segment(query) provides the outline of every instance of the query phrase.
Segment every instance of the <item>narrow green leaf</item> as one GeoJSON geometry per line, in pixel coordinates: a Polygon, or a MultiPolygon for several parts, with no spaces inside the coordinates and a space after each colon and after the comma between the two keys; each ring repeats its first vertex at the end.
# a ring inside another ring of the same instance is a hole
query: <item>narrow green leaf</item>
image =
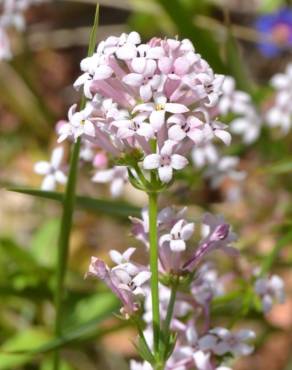
{"type": "Polygon", "coordinates": [[[268,167],[263,168],[261,171],[265,173],[278,174],[283,174],[292,173],[292,163],[291,159],[286,160],[282,161],[281,161],[272,165],[268,167]]]}
{"type": "MultiPolygon", "coordinates": [[[[101,214],[123,218],[128,218],[129,215],[138,217],[140,214],[140,209],[126,202],[122,201],[117,201],[102,199],[92,198],[84,196],[76,195],[76,206],[81,209],[92,212],[92,213],[101,214]]],[[[63,193],[53,192],[44,191],[35,189],[27,188],[20,188],[14,187],[12,188],[8,188],[7,190],[15,192],[34,196],[47,199],[54,200],[59,202],[63,202],[63,193]]]]}
{"type": "Polygon", "coordinates": [[[250,78],[247,72],[246,66],[243,62],[242,56],[239,49],[237,42],[233,36],[231,30],[229,30],[228,33],[225,45],[226,59],[226,64],[228,69],[228,73],[234,77],[236,81],[238,88],[251,94],[253,93],[250,78]]]}

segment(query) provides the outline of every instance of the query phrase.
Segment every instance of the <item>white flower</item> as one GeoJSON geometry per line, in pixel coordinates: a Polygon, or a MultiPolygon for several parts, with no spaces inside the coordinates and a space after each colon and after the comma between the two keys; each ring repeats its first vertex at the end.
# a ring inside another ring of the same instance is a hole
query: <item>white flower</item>
{"type": "Polygon", "coordinates": [[[154,135],[154,131],[152,127],[149,123],[144,122],[145,118],[146,118],[144,114],[140,114],[138,115],[132,119],[125,119],[112,122],[114,123],[112,124],[118,128],[117,135],[118,139],[127,139],[137,135],[144,137],[148,140],[148,139],[153,137],[154,135]]]}
{"type": "Polygon", "coordinates": [[[137,274],[138,273],[138,269],[136,265],[130,261],[131,258],[133,254],[136,250],[136,248],[128,248],[125,252],[121,253],[119,251],[115,250],[110,250],[109,254],[112,260],[118,266],[115,266],[113,270],[116,268],[121,268],[119,267],[125,268],[128,273],[133,276],[137,274]]]}
{"type": "Polygon", "coordinates": [[[176,252],[180,252],[185,250],[186,249],[186,245],[185,241],[189,240],[192,235],[194,231],[194,227],[195,227],[194,223],[188,223],[184,220],[179,220],[172,228],[169,234],[166,234],[160,237],[159,243],[162,247],[165,242],[168,242],[170,247],[172,251],[176,252]]]}
{"type": "Polygon", "coordinates": [[[256,293],[260,296],[262,301],[262,305],[264,313],[268,313],[272,308],[274,302],[284,303],[285,299],[284,283],[282,279],[277,275],[273,275],[269,278],[265,277],[259,278],[256,280],[254,288],[256,293]]]}
{"type": "Polygon", "coordinates": [[[113,276],[119,281],[118,287],[121,289],[131,291],[134,296],[145,296],[145,292],[142,286],[149,280],[151,276],[151,272],[149,271],[141,271],[137,273],[134,276],[130,274],[129,273],[126,268],[122,266],[118,266],[112,269],[112,271],[113,276]]]}
{"type": "Polygon", "coordinates": [[[235,90],[235,81],[233,77],[229,76],[225,76],[224,81],[222,87],[222,95],[219,100],[218,107],[220,114],[225,115],[230,112],[237,113],[245,113],[246,108],[250,105],[251,99],[247,93],[240,91],[235,90]]]}
{"type": "Polygon", "coordinates": [[[212,189],[213,188],[217,188],[221,185],[225,178],[230,178],[236,181],[242,181],[246,175],[244,171],[239,171],[235,168],[239,165],[239,158],[231,156],[225,156],[221,158],[217,162],[213,164],[208,168],[204,174],[206,178],[210,179],[212,189]]]}
{"type": "Polygon", "coordinates": [[[111,169],[101,170],[96,172],[92,179],[93,182],[102,183],[111,183],[110,188],[111,193],[113,197],[117,197],[120,196],[123,190],[125,183],[127,183],[128,178],[127,167],[125,166],[116,166],[111,169]]]}
{"type": "Polygon", "coordinates": [[[134,108],[133,113],[138,111],[143,112],[147,112],[149,116],[150,123],[155,131],[159,131],[165,122],[165,118],[166,112],[175,114],[184,113],[188,112],[189,110],[185,105],[177,103],[172,103],[168,102],[168,100],[166,96],[160,93],[156,93],[153,97],[154,99],[154,103],[146,103],[138,105],[134,108]]]}
{"type": "Polygon", "coordinates": [[[253,107],[247,107],[244,113],[241,117],[236,118],[231,122],[230,127],[232,133],[236,134],[241,135],[244,144],[251,144],[257,140],[260,134],[261,127],[262,123],[262,120],[260,116],[253,107]]]}
{"type": "Polygon", "coordinates": [[[180,170],[184,168],[188,163],[187,159],[181,155],[173,153],[174,147],[176,143],[170,140],[167,140],[160,151],[160,154],[151,154],[145,157],[143,164],[143,169],[149,170],[158,169],[158,174],[161,181],[166,183],[170,182],[173,176],[173,170],[180,170]]]}
{"type": "Polygon", "coordinates": [[[90,121],[89,117],[92,112],[92,106],[88,103],[83,110],[76,112],[77,104],[75,104],[69,109],[68,116],[69,122],[62,125],[59,130],[58,134],[60,135],[58,141],[59,142],[63,141],[69,137],[73,136],[74,140],[76,141],[78,137],[83,135],[87,135],[91,137],[95,137],[95,128],[94,124],[90,121]]]}
{"type": "Polygon", "coordinates": [[[63,172],[60,169],[61,164],[63,156],[63,147],[58,147],[53,150],[50,162],[44,161],[37,162],[34,167],[34,170],[37,174],[45,176],[41,186],[41,190],[51,191],[56,188],[56,183],[65,184],[67,180],[67,178],[63,172]]]}
{"type": "Polygon", "coordinates": [[[292,123],[292,107],[291,103],[292,95],[292,64],[290,63],[286,68],[285,73],[277,74],[271,79],[271,84],[276,91],[276,93],[273,105],[267,110],[266,115],[266,119],[267,123],[270,127],[274,127],[279,126],[282,130],[283,134],[287,134],[291,127],[292,123]]]}
{"type": "Polygon", "coordinates": [[[192,154],[192,159],[196,167],[201,168],[206,165],[209,164],[214,164],[219,160],[219,156],[215,146],[213,144],[209,143],[205,143],[203,144],[194,146],[194,147],[191,154],[192,154]]]}

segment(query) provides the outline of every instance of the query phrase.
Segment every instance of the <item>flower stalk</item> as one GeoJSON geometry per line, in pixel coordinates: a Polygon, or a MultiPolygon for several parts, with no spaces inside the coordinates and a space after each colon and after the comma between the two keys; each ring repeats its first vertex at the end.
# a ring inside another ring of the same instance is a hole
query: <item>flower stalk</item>
{"type": "Polygon", "coordinates": [[[151,192],[148,194],[149,198],[149,233],[150,255],[151,286],[152,307],[153,323],[153,334],[154,352],[156,356],[159,354],[160,327],[159,296],[159,285],[158,262],[158,244],[157,227],[158,201],[158,196],[156,192],[151,192]]]}

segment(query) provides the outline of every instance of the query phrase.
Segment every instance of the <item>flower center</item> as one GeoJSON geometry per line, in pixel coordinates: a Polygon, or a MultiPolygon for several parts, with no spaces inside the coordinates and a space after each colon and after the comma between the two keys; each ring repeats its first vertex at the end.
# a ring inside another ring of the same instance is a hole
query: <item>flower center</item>
{"type": "Polygon", "coordinates": [[[187,133],[190,131],[190,127],[188,123],[186,121],[181,127],[184,132],[187,133]]]}
{"type": "Polygon", "coordinates": [[[170,165],[171,159],[169,156],[161,156],[160,163],[160,165],[161,167],[168,166],[170,165]]]}
{"type": "Polygon", "coordinates": [[[165,109],[165,105],[163,104],[156,104],[155,108],[157,111],[164,110],[165,109]]]}

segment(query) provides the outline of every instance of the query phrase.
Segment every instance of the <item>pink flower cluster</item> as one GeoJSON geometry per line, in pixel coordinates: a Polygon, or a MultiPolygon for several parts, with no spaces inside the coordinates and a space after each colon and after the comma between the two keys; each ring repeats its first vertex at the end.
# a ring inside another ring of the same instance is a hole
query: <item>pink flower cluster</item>
{"type": "MultiPolygon", "coordinates": [[[[160,312],[161,321],[166,319],[171,292],[167,282],[171,278],[180,279],[170,329],[177,333],[177,340],[173,352],[166,363],[166,370],[187,369],[213,370],[218,369],[229,369],[223,366],[217,368],[213,365],[215,358],[219,356],[222,360],[229,355],[236,356],[249,355],[254,348],[245,342],[255,337],[254,333],[249,330],[242,330],[235,333],[220,327],[211,328],[210,305],[213,299],[223,294],[225,290],[224,281],[211,264],[205,261],[205,257],[210,253],[216,250],[226,252],[234,256],[238,253],[231,244],[237,239],[230,227],[221,216],[205,215],[202,222],[202,239],[196,243],[192,242],[195,224],[186,220],[185,216],[186,208],[177,212],[172,208],[168,207],[159,212],[157,223],[159,239],[159,270],[161,282],[159,286],[160,312]]],[[[111,268],[98,258],[92,257],[88,274],[104,281],[120,300],[123,306],[121,312],[126,318],[130,318],[134,315],[142,315],[146,326],[144,333],[148,346],[152,349],[152,308],[151,291],[149,286],[150,272],[148,264],[144,266],[132,261],[132,256],[136,248],[130,248],[123,253],[112,250],[110,256],[115,265],[111,268]]],[[[148,210],[143,208],[142,219],[131,218],[133,225],[132,232],[135,237],[144,244],[147,251],[149,246],[149,235],[148,210]]],[[[146,369],[152,369],[151,365],[146,362],[142,364],[132,361],[131,370],[146,369]]]]}
{"type": "Polygon", "coordinates": [[[79,137],[117,158],[134,150],[140,153],[139,166],[144,172],[156,170],[161,183],[169,183],[175,171],[183,169],[188,163],[188,157],[194,147],[211,143],[216,138],[229,145],[231,136],[226,129],[226,125],[216,120],[215,112],[221,92],[223,76],[214,74],[207,62],[197,53],[189,40],[163,39],[152,39],[147,44],[142,43],[138,33],[133,32],[117,37],[111,36],[99,44],[95,53],[81,62],[82,75],[77,79],[74,85],[77,89],[82,89],[88,101],[86,107],[79,112],[75,105],[70,109],[67,122],[58,128],[59,143],[68,138],[75,140],[79,137]]]}

